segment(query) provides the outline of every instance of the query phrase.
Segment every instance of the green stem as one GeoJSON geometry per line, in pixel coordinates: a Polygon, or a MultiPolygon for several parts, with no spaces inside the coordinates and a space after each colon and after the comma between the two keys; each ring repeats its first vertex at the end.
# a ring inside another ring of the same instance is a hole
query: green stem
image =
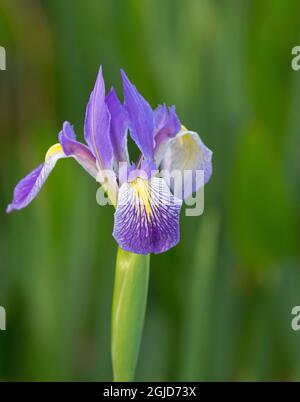
{"type": "Polygon", "coordinates": [[[119,248],[117,256],[114,293],[112,311],[112,336],[111,340],[114,381],[133,381],[137,361],[138,357],[146,307],[148,288],[150,259],[150,255],[140,255],[127,252],[119,248]]]}

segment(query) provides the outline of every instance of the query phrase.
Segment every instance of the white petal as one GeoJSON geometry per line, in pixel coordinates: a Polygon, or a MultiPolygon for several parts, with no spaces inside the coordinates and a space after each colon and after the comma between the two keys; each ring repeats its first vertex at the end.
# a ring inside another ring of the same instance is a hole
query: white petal
{"type": "Polygon", "coordinates": [[[196,132],[189,131],[184,128],[177,134],[177,136],[169,140],[165,147],[164,154],[160,166],[162,175],[168,183],[171,176],[173,179],[170,184],[170,187],[176,196],[185,199],[209,181],[212,171],[212,165],[211,161],[212,157],[212,151],[206,147],[196,132]]]}

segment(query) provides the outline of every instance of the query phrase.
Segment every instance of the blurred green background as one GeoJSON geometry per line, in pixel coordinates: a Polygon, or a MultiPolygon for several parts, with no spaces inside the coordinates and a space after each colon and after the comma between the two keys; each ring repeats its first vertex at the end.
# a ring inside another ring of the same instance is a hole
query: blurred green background
{"type": "Polygon", "coordinates": [[[16,182],[41,162],[48,147],[54,143],[64,120],[70,120],[82,139],[85,108],[99,65],[103,64],[107,88],[113,83],[121,96],[119,68],[123,68],[152,106],[164,102],[175,105],[183,123],[200,134],[205,143],[214,151],[214,175],[205,189],[205,211],[203,216],[194,218],[182,216],[180,245],[165,254],[152,257],[148,308],[136,380],[300,380],[300,333],[291,330],[291,308],[300,304],[299,227],[300,166],[299,161],[300,137],[300,73],[291,69],[291,48],[300,44],[299,2],[291,0],[142,0],[0,0],[0,45],[5,46],[7,54],[7,71],[0,71],[1,168],[0,173],[1,220],[0,239],[0,304],[7,310],[7,331],[0,331],[0,380],[111,380],[110,343],[110,320],[116,246],[112,237],[113,211],[111,207],[100,207],[95,203],[96,184],[73,160],[63,160],[58,163],[38,198],[26,210],[7,216],[5,210],[16,182]]]}

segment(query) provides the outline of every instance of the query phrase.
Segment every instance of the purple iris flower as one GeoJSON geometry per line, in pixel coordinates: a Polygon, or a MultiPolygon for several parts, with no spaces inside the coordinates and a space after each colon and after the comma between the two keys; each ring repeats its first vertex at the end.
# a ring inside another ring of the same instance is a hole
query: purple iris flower
{"type": "Polygon", "coordinates": [[[91,176],[100,181],[116,208],[113,235],[119,246],[125,250],[139,254],[160,253],[166,251],[177,244],[179,240],[179,216],[183,200],[196,191],[208,181],[212,172],[212,153],[203,143],[197,133],[187,130],[180,122],[174,106],[159,105],[154,111],[147,101],[142,97],[123,71],[121,71],[124,94],[124,105],[120,102],[113,87],[106,96],[101,66],[95,86],[91,94],[87,107],[84,128],[85,145],[77,141],[72,125],[66,121],[59,135],[59,142],[49,149],[42,164],[20,181],[15,188],[12,203],[8,205],[7,212],[24,208],[35,198],[57,162],[61,158],[73,157],[91,176]],[[192,172],[189,178],[184,180],[184,184],[188,191],[178,192],[174,186],[174,182],[167,183],[165,175],[174,171],[182,172],[188,170],[192,172]],[[127,144],[128,132],[141,151],[141,155],[135,165],[129,158],[127,144]],[[194,178],[193,173],[199,170],[204,171],[204,181],[198,183],[194,178]],[[120,166],[126,167],[125,172],[120,166]]]}

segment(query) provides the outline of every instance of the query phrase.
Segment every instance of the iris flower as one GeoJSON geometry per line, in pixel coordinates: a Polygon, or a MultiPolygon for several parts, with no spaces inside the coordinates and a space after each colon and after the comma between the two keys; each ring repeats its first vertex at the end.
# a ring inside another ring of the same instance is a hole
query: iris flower
{"type": "Polygon", "coordinates": [[[85,144],[78,142],[73,127],[69,122],[65,122],[59,136],[59,141],[47,151],[44,162],[19,182],[15,188],[12,203],[7,206],[7,213],[24,208],[35,198],[59,159],[73,157],[101,186],[103,193],[116,208],[113,235],[119,246],[117,257],[113,302],[111,344],[114,381],[133,381],[140,344],[146,307],[149,277],[150,255],[167,251],[179,242],[179,219],[182,203],[208,181],[212,172],[212,153],[204,144],[197,133],[187,130],[180,122],[174,106],[161,105],[153,110],[147,101],[142,97],[123,71],[121,71],[124,93],[124,105],[120,102],[113,87],[106,96],[101,66],[87,106],[84,127],[85,144]],[[141,153],[136,163],[132,163],[128,153],[127,144],[128,134],[134,140],[141,153]],[[198,171],[202,172],[201,180],[196,179],[198,171]]]}
{"type": "Polygon", "coordinates": [[[59,136],[59,142],[48,149],[44,162],[19,182],[15,188],[12,203],[8,205],[7,212],[24,208],[35,198],[59,159],[73,157],[95,180],[100,181],[116,208],[113,235],[120,247],[124,250],[138,254],[155,254],[167,251],[179,242],[179,217],[183,199],[188,197],[209,180],[212,170],[212,153],[203,143],[197,133],[188,130],[181,124],[174,106],[159,105],[154,111],[129,80],[125,73],[121,71],[124,95],[124,105],[120,102],[113,87],[106,96],[101,67],[87,106],[84,127],[84,136],[86,145],[77,141],[73,127],[69,122],[65,122],[59,136]],[[181,172],[188,170],[193,173],[199,170],[204,171],[204,183],[198,183],[191,175],[188,183],[184,182],[186,188],[191,189],[182,193],[175,192],[174,183],[169,187],[164,175],[175,170],[181,172]],[[142,153],[137,162],[133,164],[129,157],[127,146],[128,133],[142,153]]]}

